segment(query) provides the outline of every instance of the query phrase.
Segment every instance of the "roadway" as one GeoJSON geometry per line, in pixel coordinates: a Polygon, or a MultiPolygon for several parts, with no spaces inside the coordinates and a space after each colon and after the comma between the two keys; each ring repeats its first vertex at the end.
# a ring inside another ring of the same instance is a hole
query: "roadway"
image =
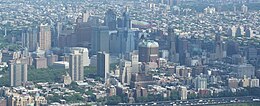
{"type": "Polygon", "coordinates": [[[168,101],[149,102],[145,103],[137,103],[127,104],[121,103],[118,105],[123,106],[149,106],[153,105],[160,106],[190,106],[207,105],[217,105],[222,104],[239,103],[245,103],[260,102],[260,97],[248,96],[244,96],[246,97],[229,97],[213,98],[206,98],[198,99],[184,100],[168,101]]]}

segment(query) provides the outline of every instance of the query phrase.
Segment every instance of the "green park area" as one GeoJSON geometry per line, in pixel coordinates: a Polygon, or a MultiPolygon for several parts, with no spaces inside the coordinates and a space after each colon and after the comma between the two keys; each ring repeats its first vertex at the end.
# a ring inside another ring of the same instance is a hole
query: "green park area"
{"type": "MultiPolygon", "coordinates": [[[[41,82],[61,82],[62,80],[62,76],[66,74],[68,71],[68,69],[60,69],[52,68],[36,69],[32,67],[28,68],[28,81],[31,81],[36,83],[41,82]]],[[[8,86],[9,79],[8,78],[8,69],[3,69],[5,70],[0,71],[0,75],[2,75],[2,77],[0,79],[0,86],[8,86]]],[[[96,72],[96,68],[94,67],[85,67],[84,70],[84,74],[85,76],[89,76],[91,74],[95,74],[96,72]]]]}

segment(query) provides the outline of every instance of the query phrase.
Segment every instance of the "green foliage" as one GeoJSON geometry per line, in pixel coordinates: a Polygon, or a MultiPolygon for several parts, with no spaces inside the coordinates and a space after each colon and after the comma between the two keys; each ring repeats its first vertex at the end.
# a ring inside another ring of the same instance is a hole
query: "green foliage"
{"type": "Polygon", "coordinates": [[[66,100],[68,103],[75,103],[84,101],[84,98],[79,94],[75,94],[67,96],[62,97],[61,95],[55,94],[52,96],[48,96],[47,99],[49,103],[58,102],[62,99],[66,100]]]}
{"type": "Polygon", "coordinates": [[[29,68],[28,71],[28,79],[29,81],[38,82],[59,82],[62,77],[62,75],[65,75],[67,70],[61,69],[56,69],[52,68],[42,69],[29,68]]]}
{"type": "Polygon", "coordinates": [[[107,97],[107,101],[106,104],[109,105],[116,105],[122,101],[121,97],[119,96],[109,96],[111,97],[107,97]]]}
{"type": "Polygon", "coordinates": [[[74,103],[81,102],[85,99],[79,94],[72,94],[74,95],[66,96],[63,98],[69,103],[74,103]]]}
{"type": "Polygon", "coordinates": [[[3,73],[5,74],[1,74],[3,75],[0,79],[0,84],[1,88],[3,86],[9,86],[9,82],[8,75],[7,73],[3,73]]]}
{"type": "Polygon", "coordinates": [[[75,92],[80,92],[81,94],[85,93],[85,90],[82,88],[78,86],[76,82],[72,82],[69,87],[71,89],[77,91],[75,92]]]}
{"type": "Polygon", "coordinates": [[[49,96],[45,99],[47,99],[49,103],[55,102],[59,102],[60,100],[61,98],[62,100],[62,96],[61,96],[57,94],[52,95],[54,96],[49,96]]]}
{"type": "Polygon", "coordinates": [[[190,99],[196,99],[197,97],[198,96],[194,93],[191,93],[187,95],[187,98],[190,99]]]}
{"type": "Polygon", "coordinates": [[[87,77],[92,74],[96,74],[96,69],[97,71],[96,67],[86,66],[88,67],[84,67],[84,76],[88,76],[87,77]]]}
{"type": "Polygon", "coordinates": [[[178,91],[175,90],[171,92],[170,99],[173,100],[179,100],[179,95],[178,91]]]}

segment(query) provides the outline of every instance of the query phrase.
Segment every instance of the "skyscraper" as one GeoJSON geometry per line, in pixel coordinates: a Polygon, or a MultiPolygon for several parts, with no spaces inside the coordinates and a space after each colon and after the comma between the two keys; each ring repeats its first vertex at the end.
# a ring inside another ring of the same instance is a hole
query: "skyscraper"
{"type": "Polygon", "coordinates": [[[223,53],[223,45],[221,39],[221,37],[219,33],[218,32],[215,36],[216,49],[215,47],[216,60],[217,59],[222,59],[224,54],[223,53]]]}
{"type": "Polygon", "coordinates": [[[105,52],[98,52],[97,57],[97,75],[105,79],[106,81],[107,77],[107,73],[108,74],[110,69],[109,54],[105,52]]]}
{"type": "Polygon", "coordinates": [[[41,50],[47,50],[51,49],[51,29],[49,25],[47,24],[41,24],[40,26],[39,41],[39,46],[41,50]]]}
{"type": "Polygon", "coordinates": [[[27,81],[27,64],[21,63],[22,62],[18,60],[16,61],[17,60],[14,61],[9,63],[9,72],[10,86],[18,86],[25,85],[25,84],[27,81]]]}
{"type": "Polygon", "coordinates": [[[170,56],[170,61],[175,61],[175,63],[177,59],[175,59],[176,55],[176,35],[174,33],[174,29],[170,28],[168,30],[168,35],[170,42],[169,41],[170,45],[170,49],[169,47],[170,54],[169,58],[170,56]]]}
{"type": "Polygon", "coordinates": [[[129,13],[128,7],[126,7],[125,12],[123,14],[123,21],[122,19],[123,23],[123,27],[129,29],[132,27],[131,19],[129,13]]]}
{"type": "Polygon", "coordinates": [[[117,20],[115,12],[111,9],[109,9],[105,14],[104,22],[105,26],[108,26],[109,30],[116,30],[117,22],[116,18],[117,20]]]}
{"type": "Polygon", "coordinates": [[[91,38],[92,40],[92,51],[95,55],[98,51],[106,51],[104,52],[109,53],[109,31],[108,27],[104,26],[98,26],[93,28],[93,33],[91,38]]]}
{"type": "Polygon", "coordinates": [[[69,61],[69,71],[72,81],[83,81],[84,79],[84,70],[83,61],[83,57],[81,53],[78,52],[80,51],[74,51],[74,52],[70,54],[69,61]]]}

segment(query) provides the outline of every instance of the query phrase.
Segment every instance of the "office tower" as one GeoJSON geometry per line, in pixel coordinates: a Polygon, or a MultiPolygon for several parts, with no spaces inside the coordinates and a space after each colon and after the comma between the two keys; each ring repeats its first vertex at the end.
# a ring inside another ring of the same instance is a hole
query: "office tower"
{"type": "Polygon", "coordinates": [[[93,29],[91,24],[87,23],[79,23],[75,26],[75,30],[76,42],[75,41],[76,45],[82,45],[84,47],[88,47],[91,42],[92,39],[91,38],[93,29]]]}
{"type": "Polygon", "coordinates": [[[22,86],[22,85],[24,86],[27,81],[27,64],[24,64],[19,61],[19,60],[15,60],[11,62],[10,61],[8,68],[9,66],[9,74],[10,86],[22,86]]]}
{"type": "Polygon", "coordinates": [[[181,100],[187,100],[187,88],[183,86],[182,85],[179,89],[179,93],[181,100]]]}
{"type": "Polygon", "coordinates": [[[109,72],[110,68],[110,61],[109,63],[110,59],[109,61],[110,58],[108,53],[104,52],[98,52],[97,57],[97,75],[101,77],[106,81],[106,80],[108,77],[109,72]]]}
{"type": "Polygon", "coordinates": [[[110,31],[111,30],[116,30],[117,26],[117,22],[116,18],[117,20],[115,12],[111,9],[110,9],[105,13],[104,24],[104,25],[108,27],[110,31]]]}
{"type": "Polygon", "coordinates": [[[169,51],[170,53],[169,60],[172,61],[177,62],[176,59],[177,61],[176,56],[176,34],[174,33],[174,29],[170,28],[168,30],[168,35],[170,42],[169,41],[170,45],[169,51]]]}
{"type": "Polygon", "coordinates": [[[195,78],[195,86],[196,90],[199,90],[197,91],[202,90],[208,89],[207,88],[207,79],[201,76],[199,76],[195,78]]]}
{"type": "Polygon", "coordinates": [[[248,11],[248,7],[243,4],[241,7],[241,11],[244,13],[247,13],[248,11]]]}
{"type": "Polygon", "coordinates": [[[239,78],[243,78],[245,76],[249,78],[253,77],[254,75],[255,77],[255,67],[250,64],[243,64],[241,65],[236,65],[235,68],[236,73],[237,71],[237,75],[239,78]]]}
{"type": "Polygon", "coordinates": [[[41,24],[40,26],[39,41],[39,46],[41,50],[47,50],[51,49],[51,29],[49,25],[47,24],[41,24]]]}
{"type": "Polygon", "coordinates": [[[231,88],[238,88],[238,79],[236,78],[229,78],[228,81],[228,87],[231,88]]]}
{"type": "Polygon", "coordinates": [[[184,65],[185,63],[186,58],[188,53],[188,40],[185,38],[181,38],[180,40],[179,38],[178,45],[178,49],[179,59],[180,65],[184,65]]]}
{"type": "Polygon", "coordinates": [[[218,32],[215,36],[215,44],[216,46],[215,51],[216,59],[222,59],[224,57],[223,50],[223,44],[221,38],[221,36],[218,32]]]}
{"type": "Polygon", "coordinates": [[[129,13],[128,6],[127,8],[126,6],[125,11],[122,16],[123,16],[123,20],[122,18],[123,24],[123,28],[131,29],[132,27],[131,19],[129,13]]]}
{"type": "Polygon", "coordinates": [[[123,55],[127,54],[131,52],[135,49],[135,39],[134,41],[135,32],[130,29],[119,28],[115,34],[111,34],[110,39],[110,50],[111,50],[110,52],[114,54],[123,54],[123,55]]]}
{"type": "Polygon", "coordinates": [[[122,28],[118,28],[118,30],[116,31],[111,31],[110,34],[110,53],[113,54],[117,55],[120,54],[124,55],[129,53],[133,51],[135,48],[135,32],[133,30],[129,29],[122,28]]]}
{"type": "Polygon", "coordinates": [[[55,22],[54,29],[52,31],[52,43],[54,47],[58,47],[59,45],[59,38],[61,34],[63,26],[61,22],[57,22],[56,24],[55,22]]]}
{"type": "Polygon", "coordinates": [[[74,51],[74,52],[70,54],[69,59],[69,71],[72,81],[83,81],[84,79],[84,70],[83,61],[83,57],[81,53],[78,52],[80,51],[74,51]]]}
{"type": "Polygon", "coordinates": [[[109,31],[108,27],[102,26],[98,26],[93,28],[92,40],[91,39],[92,43],[91,42],[92,46],[92,51],[95,55],[98,51],[103,51],[107,53],[111,52],[109,50],[109,31]]]}
{"type": "Polygon", "coordinates": [[[73,53],[75,51],[76,51],[82,54],[83,62],[83,66],[89,66],[90,63],[89,54],[88,48],[80,47],[72,47],[68,49],[70,49],[70,51],[68,52],[73,53]]]}
{"type": "Polygon", "coordinates": [[[82,21],[84,22],[88,22],[89,16],[90,18],[90,13],[88,11],[84,11],[82,14],[82,21]]]}
{"type": "Polygon", "coordinates": [[[159,48],[159,44],[156,42],[152,40],[145,40],[139,43],[139,62],[156,62],[158,58],[159,48]]]}

